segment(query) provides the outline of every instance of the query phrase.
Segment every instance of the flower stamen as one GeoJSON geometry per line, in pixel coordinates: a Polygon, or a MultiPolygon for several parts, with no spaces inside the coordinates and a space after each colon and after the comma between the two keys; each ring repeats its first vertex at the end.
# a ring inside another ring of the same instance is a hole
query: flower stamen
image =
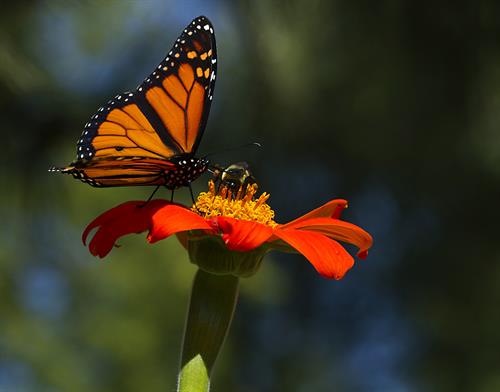
{"type": "Polygon", "coordinates": [[[278,226],[274,219],[274,212],[266,202],[270,196],[268,193],[262,193],[256,201],[254,198],[258,188],[257,184],[252,184],[244,187],[242,185],[235,194],[224,185],[220,190],[217,190],[214,182],[211,179],[208,184],[208,192],[202,192],[198,197],[195,204],[190,209],[206,219],[222,216],[251,221],[255,221],[273,227],[278,226]]]}

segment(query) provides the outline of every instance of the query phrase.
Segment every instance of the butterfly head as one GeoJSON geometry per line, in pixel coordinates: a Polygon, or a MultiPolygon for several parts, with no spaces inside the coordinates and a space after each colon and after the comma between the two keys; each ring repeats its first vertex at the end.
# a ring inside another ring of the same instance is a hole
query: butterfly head
{"type": "Polygon", "coordinates": [[[187,186],[205,172],[206,172],[209,166],[209,161],[205,158],[197,158],[189,154],[180,154],[168,160],[175,165],[175,170],[166,170],[164,174],[166,187],[170,189],[175,189],[183,186],[187,186]]]}

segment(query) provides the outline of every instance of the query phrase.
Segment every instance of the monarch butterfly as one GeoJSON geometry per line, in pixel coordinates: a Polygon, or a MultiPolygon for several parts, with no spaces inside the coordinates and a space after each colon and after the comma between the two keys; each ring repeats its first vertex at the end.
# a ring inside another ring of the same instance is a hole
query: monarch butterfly
{"type": "Polygon", "coordinates": [[[159,186],[163,185],[172,190],[188,185],[208,169],[209,161],[205,158],[194,157],[204,131],[209,113],[215,84],[217,59],[215,38],[213,26],[206,17],[201,16],[194,19],[183,31],[166,57],[135,91],[119,94],[99,109],[85,126],[77,145],[77,158],[65,168],[51,168],[50,171],[70,174],[84,182],[96,187],[154,185],[159,186]]]}

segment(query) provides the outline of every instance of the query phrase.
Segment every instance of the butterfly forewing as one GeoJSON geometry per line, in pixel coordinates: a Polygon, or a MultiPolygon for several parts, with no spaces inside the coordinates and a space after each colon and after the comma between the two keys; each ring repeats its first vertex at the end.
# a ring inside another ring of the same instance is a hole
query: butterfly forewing
{"type": "Polygon", "coordinates": [[[86,125],[77,145],[77,159],[69,166],[58,171],[72,174],[83,181],[95,186],[164,185],[173,188],[187,184],[206,169],[205,164],[192,157],[200,142],[208,118],[216,77],[216,47],[213,26],[206,17],[197,17],[186,27],[166,57],[135,91],[119,94],[98,110],[86,125]],[[187,172],[179,174],[175,171],[187,172]]]}
{"type": "Polygon", "coordinates": [[[137,90],[141,97],[145,100],[143,106],[149,105],[157,115],[175,144],[184,152],[194,152],[197,148],[206,125],[214,90],[216,75],[216,47],[213,27],[206,17],[199,17],[192,21],[184,30],[165,59],[137,90]]]}

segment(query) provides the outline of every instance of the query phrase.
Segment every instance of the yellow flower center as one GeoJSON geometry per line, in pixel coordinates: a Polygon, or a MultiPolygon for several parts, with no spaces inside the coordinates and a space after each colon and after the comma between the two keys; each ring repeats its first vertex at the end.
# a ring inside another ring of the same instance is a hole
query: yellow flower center
{"type": "Polygon", "coordinates": [[[274,219],[274,212],[266,202],[271,196],[265,192],[256,199],[254,197],[258,188],[257,184],[252,184],[245,187],[247,188],[240,187],[237,193],[233,194],[230,189],[224,186],[220,189],[216,189],[214,182],[211,179],[208,184],[209,189],[208,192],[202,192],[197,198],[196,202],[191,209],[193,211],[205,218],[211,218],[219,216],[223,216],[250,221],[255,221],[273,227],[277,225],[274,219]]]}

